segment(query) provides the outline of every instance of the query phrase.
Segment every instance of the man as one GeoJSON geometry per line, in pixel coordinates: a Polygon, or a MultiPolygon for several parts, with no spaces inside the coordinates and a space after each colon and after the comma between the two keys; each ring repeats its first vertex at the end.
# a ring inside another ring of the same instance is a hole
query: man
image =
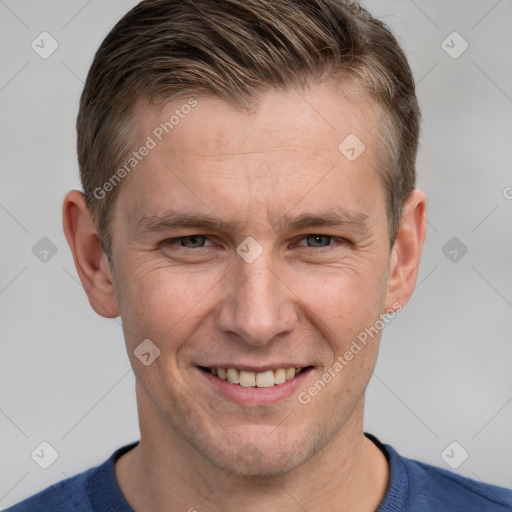
{"type": "Polygon", "coordinates": [[[146,0],[129,12],[105,39],[93,62],[81,100],[77,125],[79,162],[84,192],[71,191],[62,207],[65,231],[82,284],[95,311],[106,318],[121,316],[127,348],[135,375],[141,442],[119,449],[105,464],[63,481],[14,507],[11,511],[233,511],[242,508],[249,511],[511,511],[512,491],[482,483],[400,456],[392,447],[363,432],[364,393],[375,365],[382,328],[408,301],[414,288],[426,229],[426,196],[414,186],[420,116],[412,76],[406,58],[388,29],[356,4],[334,0],[146,0]]]}

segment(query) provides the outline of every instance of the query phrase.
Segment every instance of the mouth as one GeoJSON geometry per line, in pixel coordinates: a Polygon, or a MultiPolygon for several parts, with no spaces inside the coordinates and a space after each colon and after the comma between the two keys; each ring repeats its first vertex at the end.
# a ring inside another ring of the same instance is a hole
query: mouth
{"type": "Polygon", "coordinates": [[[234,368],[210,367],[198,366],[200,370],[213,376],[220,380],[225,381],[236,386],[247,388],[268,388],[281,385],[293,379],[298,375],[306,372],[313,368],[313,366],[280,368],[264,370],[257,372],[234,368]]]}

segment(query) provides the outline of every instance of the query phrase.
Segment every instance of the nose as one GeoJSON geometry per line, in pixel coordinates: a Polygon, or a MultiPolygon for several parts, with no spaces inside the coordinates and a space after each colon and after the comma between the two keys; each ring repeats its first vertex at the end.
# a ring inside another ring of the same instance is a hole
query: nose
{"type": "Polygon", "coordinates": [[[224,298],[218,310],[217,320],[219,329],[225,333],[234,333],[246,343],[255,346],[264,346],[271,343],[278,335],[291,332],[298,321],[298,317],[293,293],[279,274],[278,270],[272,268],[271,258],[265,256],[265,252],[252,263],[248,263],[240,258],[225,278],[229,281],[226,285],[224,298]]]}

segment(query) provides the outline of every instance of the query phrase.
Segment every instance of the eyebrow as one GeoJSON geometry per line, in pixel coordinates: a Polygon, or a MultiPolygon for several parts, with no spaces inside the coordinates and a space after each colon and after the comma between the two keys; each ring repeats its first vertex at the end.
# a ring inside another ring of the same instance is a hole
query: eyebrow
{"type": "MultiPolygon", "coordinates": [[[[235,232],[240,229],[238,222],[228,222],[214,216],[182,211],[172,209],[160,214],[145,216],[138,220],[133,231],[137,235],[142,235],[150,233],[159,233],[184,228],[193,228],[205,230],[213,230],[229,232],[235,232]]],[[[318,213],[305,213],[295,216],[286,214],[277,218],[271,219],[271,223],[275,231],[295,230],[307,228],[336,227],[342,227],[350,229],[365,231],[369,228],[370,218],[366,213],[348,210],[340,206],[334,209],[318,213]]]]}

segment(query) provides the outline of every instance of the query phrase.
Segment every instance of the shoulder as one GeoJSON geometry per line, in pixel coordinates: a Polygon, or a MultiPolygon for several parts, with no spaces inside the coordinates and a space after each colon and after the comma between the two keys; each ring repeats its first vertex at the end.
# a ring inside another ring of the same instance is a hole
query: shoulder
{"type": "Polygon", "coordinates": [[[451,510],[477,511],[512,512],[512,490],[507,489],[472,479],[438,467],[409,459],[403,459],[411,482],[411,499],[414,503],[415,493],[419,501],[426,501],[433,510],[441,510],[449,506],[451,510]]]}
{"type": "Polygon", "coordinates": [[[94,512],[108,510],[112,512],[131,512],[132,510],[122,494],[115,477],[114,464],[119,457],[134,447],[138,443],[133,443],[117,450],[104,462],[100,465],[89,469],[79,474],[61,481],[47,488],[6,510],[5,512],[70,512],[94,512]]]}
{"type": "Polygon", "coordinates": [[[85,490],[85,482],[93,469],[91,469],[72,477],[61,481],[43,490],[8,509],[6,512],[33,512],[44,511],[63,512],[72,510],[79,512],[93,512],[85,490]]]}
{"type": "Polygon", "coordinates": [[[441,511],[460,512],[512,512],[512,490],[478,481],[438,467],[418,461],[403,457],[391,446],[379,444],[390,462],[391,476],[388,491],[378,512],[390,512],[395,510],[420,512],[437,512],[441,511]]]}

